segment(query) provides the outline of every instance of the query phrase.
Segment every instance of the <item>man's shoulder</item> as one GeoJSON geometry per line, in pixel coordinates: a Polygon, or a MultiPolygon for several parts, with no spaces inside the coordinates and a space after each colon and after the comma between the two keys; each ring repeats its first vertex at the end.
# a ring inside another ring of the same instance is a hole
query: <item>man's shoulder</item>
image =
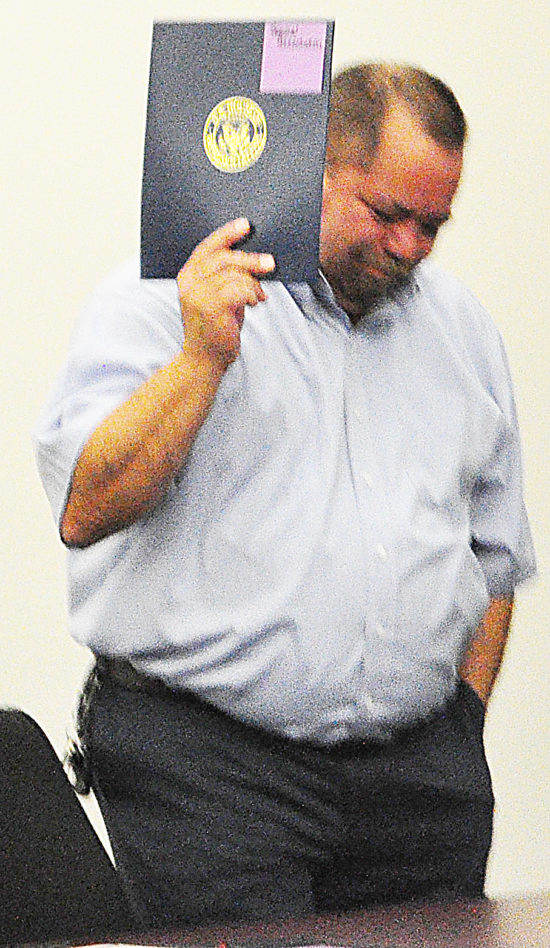
{"type": "Polygon", "coordinates": [[[479,333],[495,341],[499,334],[492,318],[486,308],[462,280],[457,276],[444,268],[435,261],[430,259],[421,263],[415,272],[415,281],[423,298],[432,308],[434,312],[450,330],[453,326],[460,334],[472,335],[479,340],[479,333]]]}
{"type": "Polygon", "coordinates": [[[437,295],[442,301],[461,302],[474,305],[480,307],[481,305],[461,278],[443,267],[433,257],[423,261],[414,272],[416,282],[423,292],[437,295]]]}
{"type": "Polygon", "coordinates": [[[433,322],[456,350],[468,355],[468,359],[474,364],[480,377],[487,379],[496,370],[500,371],[505,359],[504,346],[500,332],[488,311],[459,277],[443,268],[434,260],[426,260],[417,268],[416,281],[424,304],[427,308],[433,322]]]}
{"type": "Polygon", "coordinates": [[[116,266],[100,280],[92,294],[92,299],[96,296],[109,297],[122,296],[144,301],[157,299],[160,301],[165,299],[171,300],[177,297],[177,287],[174,279],[142,279],[140,275],[140,267],[139,260],[135,255],[116,266]]]}
{"type": "Polygon", "coordinates": [[[116,266],[98,282],[81,307],[76,326],[76,335],[83,333],[116,334],[123,333],[139,335],[139,331],[150,331],[156,335],[164,326],[171,335],[181,333],[181,317],[179,311],[176,280],[145,280],[140,277],[139,260],[133,257],[116,266]]]}

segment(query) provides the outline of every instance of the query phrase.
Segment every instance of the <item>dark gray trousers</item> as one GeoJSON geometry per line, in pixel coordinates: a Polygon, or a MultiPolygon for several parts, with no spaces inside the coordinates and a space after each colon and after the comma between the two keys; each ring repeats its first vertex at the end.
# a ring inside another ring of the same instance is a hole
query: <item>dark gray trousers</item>
{"type": "Polygon", "coordinates": [[[86,730],[93,783],[107,827],[118,866],[139,923],[150,927],[196,925],[218,920],[264,919],[317,912],[354,910],[384,901],[481,896],[492,831],[493,794],[482,742],[483,706],[473,691],[463,684],[443,714],[408,731],[386,746],[356,741],[326,748],[277,737],[237,721],[188,694],[139,693],[102,674],[90,705],[86,730]]]}

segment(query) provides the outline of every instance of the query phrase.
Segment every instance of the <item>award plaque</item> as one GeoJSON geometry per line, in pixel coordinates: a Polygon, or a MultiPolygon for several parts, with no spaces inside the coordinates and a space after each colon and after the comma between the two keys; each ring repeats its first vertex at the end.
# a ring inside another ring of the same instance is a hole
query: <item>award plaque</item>
{"type": "Polygon", "coordinates": [[[273,278],[291,282],[315,278],[318,267],[320,216],[329,100],[333,31],[333,21],[302,20],[255,22],[156,22],[153,30],[144,160],[141,218],[141,274],[143,278],[174,278],[196,245],[212,231],[233,218],[247,217],[253,227],[242,248],[272,253],[277,263],[273,278]]]}

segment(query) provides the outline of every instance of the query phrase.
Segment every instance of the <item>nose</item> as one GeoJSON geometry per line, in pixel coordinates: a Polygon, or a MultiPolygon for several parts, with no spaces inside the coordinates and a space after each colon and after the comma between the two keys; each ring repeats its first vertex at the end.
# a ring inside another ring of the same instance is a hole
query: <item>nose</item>
{"type": "Polygon", "coordinates": [[[414,265],[418,263],[428,255],[432,248],[435,238],[424,233],[419,223],[413,217],[393,222],[386,232],[386,251],[394,260],[414,265]]]}

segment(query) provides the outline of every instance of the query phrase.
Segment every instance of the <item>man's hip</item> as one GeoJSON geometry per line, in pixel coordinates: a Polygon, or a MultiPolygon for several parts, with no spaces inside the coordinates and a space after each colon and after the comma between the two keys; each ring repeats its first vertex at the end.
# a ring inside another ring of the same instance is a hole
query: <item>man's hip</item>
{"type": "Polygon", "coordinates": [[[88,741],[93,780],[117,857],[135,903],[147,921],[198,923],[217,918],[265,917],[281,913],[280,892],[284,892],[288,913],[349,909],[381,901],[449,894],[481,895],[491,836],[493,795],[482,743],[483,708],[466,684],[442,713],[429,722],[407,730],[387,745],[352,740],[329,746],[314,745],[268,733],[237,720],[189,694],[132,677],[123,680],[126,670],[99,662],[97,687],[89,708],[88,741]]]}

